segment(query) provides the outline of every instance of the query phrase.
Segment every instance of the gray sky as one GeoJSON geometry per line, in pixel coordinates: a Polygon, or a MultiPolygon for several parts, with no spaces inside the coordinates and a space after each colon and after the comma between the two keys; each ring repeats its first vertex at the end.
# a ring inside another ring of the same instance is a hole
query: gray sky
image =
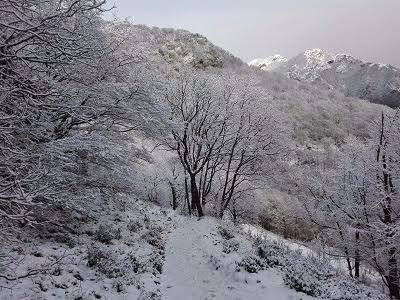
{"type": "Polygon", "coordinates": [[[256,58],[260,58],[275,54],[291,57],[307,49],[314,48],[320,48],[335,53],[347,53],[367,61],[387,63],[400,67],[400,0],[249,0],[245,1],[229,0],[108,0],[110,4],[116,3],[117,9],[114,13],[121,18],[130,17],[134,23],[163,27],[181,28],[204,35],[214,43],[246,61],[256,58]]]}

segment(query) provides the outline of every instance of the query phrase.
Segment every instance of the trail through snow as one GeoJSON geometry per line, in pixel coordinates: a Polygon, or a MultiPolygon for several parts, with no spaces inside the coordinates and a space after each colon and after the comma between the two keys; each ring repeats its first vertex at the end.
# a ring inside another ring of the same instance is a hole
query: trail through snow
{"type": "MultiPolygon", "coordinates": [[[[222,252],[223,237],[219,234],[217,221],[211,218],[204,218],[200,220],[178,217],[175,224],[175,229],[170,235],[166,247],[166,255],[162,280],[161,293],[164,300],[184,300],[227,299],[231,300],[238,299],[265,299],[276,300],[315,299],[289,289],[284,284],[279,271],[273,269],[253,274],[236,271],[236,261],[240,260],[240,253],[234,253],[226,254],[222,252]]],[[[242,243],[249,243],[250,248],[250,242],[246,240],[242,243]]]]}

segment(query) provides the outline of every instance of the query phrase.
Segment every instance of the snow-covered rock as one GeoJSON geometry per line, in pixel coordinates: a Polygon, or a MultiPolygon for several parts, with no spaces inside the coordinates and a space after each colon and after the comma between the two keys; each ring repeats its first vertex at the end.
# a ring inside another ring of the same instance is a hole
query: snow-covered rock
{"type": "Polygon", "coordinates": [[[261,68],[263,70],[268,71],[272,71],[279,67],[288,61],[288,59],[278,54],[272,56],[262,59],[255,59],[250,62],[249,63],[250,66],[253,66],[261,68]]]}

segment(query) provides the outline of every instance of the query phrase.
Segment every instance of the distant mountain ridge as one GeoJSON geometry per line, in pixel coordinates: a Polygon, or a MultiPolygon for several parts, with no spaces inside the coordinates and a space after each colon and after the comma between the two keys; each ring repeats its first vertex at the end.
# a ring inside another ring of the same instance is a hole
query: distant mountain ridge
{"type": "Polygon", "coordinates": [[[275,55],[271,56],[270,56],[264,59],[255,59],[250,62],[249,65],[258,67],[266,71],[271,71],[281,66],[288,61],[288,59],[278,54],[275,55]]]}
{"type": "Polygon", "coordinates": [[[371,102],[387,105],[391,107],[400,107],[400,70],[390,65],[375,63],[368,63],[347,54],[334,54],[318,49],[310,49],[284,62],[285,58],[280,55],[282,63],[274,64],[270,64],[268,68],[263,67],[260,63],[262,59],[253,60],[249,65],[258,67],[266,71],[272,71],[284,74],[288,77],[297,80],[312,83],[330,89],[337,89],[349,96],[368,100],[371,102]]]}

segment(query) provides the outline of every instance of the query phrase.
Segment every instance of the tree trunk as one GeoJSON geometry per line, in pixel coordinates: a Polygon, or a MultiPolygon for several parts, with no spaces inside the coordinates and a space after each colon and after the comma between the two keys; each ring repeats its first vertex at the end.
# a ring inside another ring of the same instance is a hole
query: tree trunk
{"type": "Polygon", "coordinates": [[[394,188],[391,175],[388,171],[388,167],[386,159],[386,155],[382,155],[382,160],[384,172],[383,173],[383,181],[386,194],[385,205],[383,210],[384,214],[384,222],[387,227],[386,232],[386,244],[388,247],[388,264],[389,270],[387,278],[390,295],[396,299],[400,299],[399,273],[397,260],[396,255],[397,249],[392,243],[393,238],[394,234],[394,230],[392,230],[394,223],[392,216],[393,213],[392,208],[392,199],[390,195],[394,192],[394,188]]]}
{"type": "Polygon", "coordinates": [[[184,179],[185,187],[185,199],[187,204],[188,210],[189,215],[193,214],[192,213],[190,202],[189,196],[188,185],[187,178],[185,175],[185,181],[184,179]]]}
{"type": "Polygon", "coordinates": [[[392,217],[391,200],[389,196],[387,196],[387,206],[384,210],[384,222],[387,226],[386,233],[386,244],[388,247],[388,274],[386,278],[391,297],[395,299],[400,299],[400,295],[399,276],[398,264],[396,256],[397,249],[392,243],[392,241],[394,234],[393,230],[390,228],[393,223],[392,217]]]}
{"type": "MultiPolygon", "coordinates": [[[[386,226],[385,239],[386,239],[385,243],[388,248],[388,267],[389,269],[385,276],[390,293],[390,298],[400,299],[399,272],[397,259],[396,255],[397,249],[393,244],[394,231],[393,228],[394,224],[393,215],[392,199],[391,195],[395,193],[395,188],[392,179],[392,175],[388,163],[391,161],[384,152],[385,148],[384,121],[384,115],[382,111],[380,136],[380,140],[377,152],[377,162],[381,164],[382,170],[383,187],[385,195],[385,200],[383,204],[383,222],[386,226]]],[[[378,175],[378,180],[380,179],[378,175]]]]}
{"type": "Polygon", "coordinates": [[[351,260],[349,256],[348,257],[348,252],[347,250],[344,252],[347,252],[346,255],[347,269],[348,267],[349,275],[352,279],[353,277],[353,271],[351,263],[351,260]]]}
{"type": "Polygon", "coordinates": [[[194,208],[197,209],[198,215],[200,217],[204,216],[203,211],[201,201],[198,189],[197,187],[196,178],[194,175],[191,175],[190,178],[191,189],[192,205],[192,209],[194,205],[194,208]]]}
{"type": "Polygon", "coordinates": [[[171,187],[172,199],[172,206],[173,210],[176,210],[177,208],[177,197],[176,190],[174,184],[170,181],[169,180],[170,189],[171,187]]]}
{"type": "MultiPolygon", "coordinates": [[[[347,265],[350,277],[354,278],[353,277],[353,271],[351,263],[351,259],[349,251],[347,246],[344,247],[344,253],[345,251],[347,265]]],[[[345,240],[344,235],[339,222],[336,222],[336,225],[338,229],[338,231],[342,241],[345,243],[346,243],[345,240]]],[[[337,219],[336,215],[335,218],[337,219]]]]}
{"type": "Polygon", "coordinates": [[[234,223],[238,222],[237,221],[237,214],[235,202],[234,201],[232,209],[233,213],[232,212],[234,223]]]}
{"type": "Polygon", "coordinates": [[[355,278],[359,278],[360,276],[360,252],[359,248],[360,232],[357,230],[356,229],[355,236],[355,253],[354,262],[355,278]]]}
{"type": "Polygon", "coordinates": [[[398,266],[396,256],[396,247],[391,247],[389,251],[389,258],[388,262],[389,266],[389,273],[386,277],[387,282],[391,297],[395,299],[400,299],[400,292],[399,281],[398,266]]]}

